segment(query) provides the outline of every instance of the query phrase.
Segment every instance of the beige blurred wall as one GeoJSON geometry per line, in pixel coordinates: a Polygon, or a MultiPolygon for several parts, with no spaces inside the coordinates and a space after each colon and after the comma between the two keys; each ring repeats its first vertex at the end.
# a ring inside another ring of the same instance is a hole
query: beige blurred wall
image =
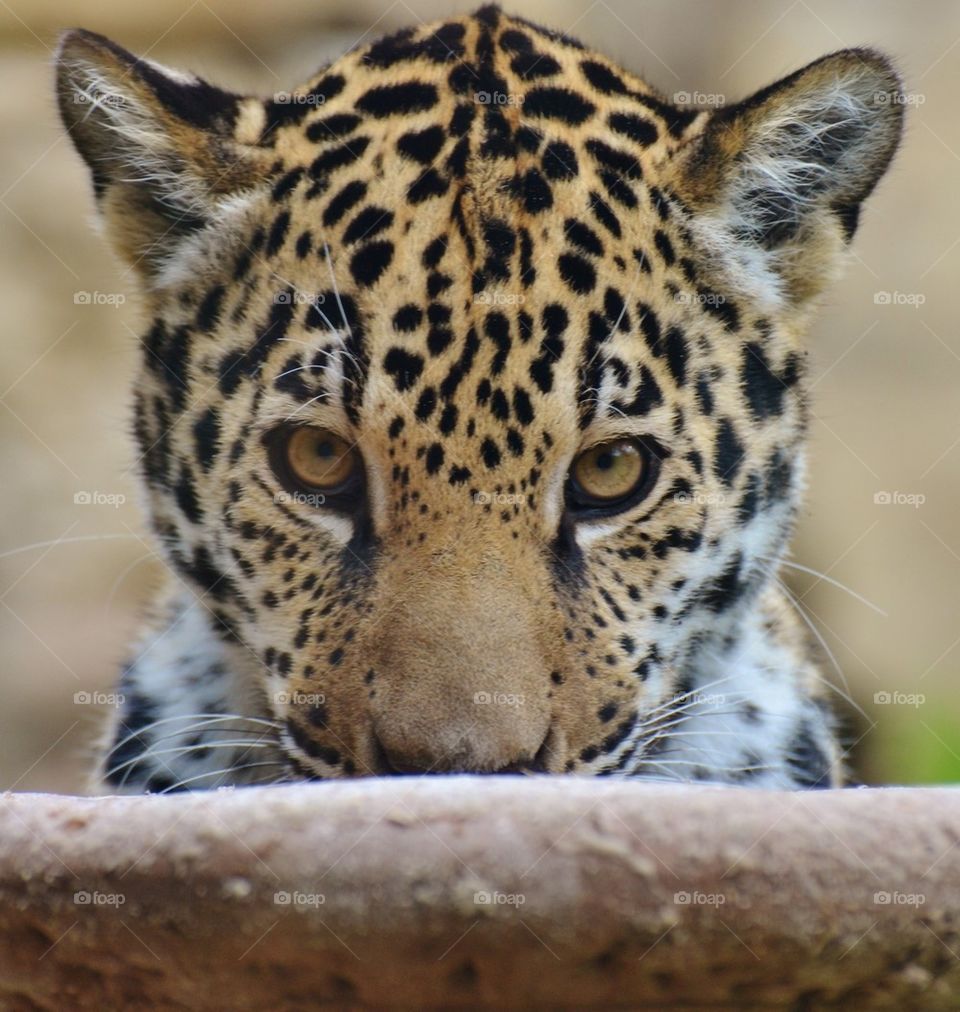
{"type": "MultiPolygon", "coordinates": [[[[636,70],[670,96],[679,91],[720,94],[732,101],[830,50],[850,45],[873,44],[898,58],[912,99],[903,151],[866,210],[847,275],[828,298],[809,342],[815,381],[811,490],[793,557],[873,602],[870,607],[830,583],[795,572],[790,582],[832,652],[859,708],[852,731],[862,772],[868,780],[915,781],[960,777],[960,417],[960,347],[954,301],[960,258],[960,119],[956,114],[960,60],[960,2],[742,2],[659,0],[621,3],[525,2],[522,13],[570,32],[636,70]],[[925,498],[920,505],[875,502],[879,493],[925,498]],[[900,293],[900,303],[877,304],[881,292],[900,293]],[[878,693],[919,697],[886,704],[878,693]]],[[[50,62],[58,28],[77,24],[111,35],[130,49],[194,70],[230,87],[267,93],[291,86],[341,49],[400,25],[475,6],[462,3],[276,0],[270,4],[153,0],[148,4],[6,0],[0,7],[0,298],[4,335],[0,347],[0,788],[78,790],[103,708],[74,701],[75,693],[108,692],[158,570],[135,503],[127,407],[139,323],[131,291],[89,227],[92,208],[87,178],[54,118],[50,62]],[[78,291],[126,294],[120,306],[76,305],[78,291]],[[127,497],[122,506],[73,504],[81,490],[127,497]]]]}

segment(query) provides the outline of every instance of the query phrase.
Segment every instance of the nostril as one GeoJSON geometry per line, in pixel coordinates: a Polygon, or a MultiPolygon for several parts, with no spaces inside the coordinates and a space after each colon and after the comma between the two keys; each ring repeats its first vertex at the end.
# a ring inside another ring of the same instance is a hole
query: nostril
{"type": "Polygon", "coordinates": [[[374,734],[372,740],[372,746],[374,757],[373,768],[384,775],[413,775],[427,773],[431,769],[425,764],[419,763],[409,758],[390,754],[376,735],[374,734]]]}
{"type": "Polygon", "coordinates": [[[550,727],[536,753],[528,760],[510,763],[504,766],[488,772],[497,774],[516,773],[526,773],[526,774],[547,772],[553,738],[553,731],[550,727]]]}
{"type": "Polygon", "coordinates": [[[526,767],[531,772],[547,772],[551,753],[553,748],[554,732],[552,727],[550,727],[534,757],[526,767]]]}
{"type": "Polygon", "coordinates": [[[467,760],[457,763],[445,763],[411,754],[402,755],[388,749],[374,732],[372,736],[373,769],[384,775],[405,776],[465,772],[481,773],[490,775],[547,772],[554,737],[553,728],[549,728],[536,752],[532,757],[520,760],[513,760],[492,768],[479,767],[467,760]]]}
{"type": "Polygon", "coordinates": [[[426,765],[420,765],[413,763],[393,760],[385,756],[385,764],[390,773],[397,775],[412,775],[430,773],[430,767],[426,765]]]}

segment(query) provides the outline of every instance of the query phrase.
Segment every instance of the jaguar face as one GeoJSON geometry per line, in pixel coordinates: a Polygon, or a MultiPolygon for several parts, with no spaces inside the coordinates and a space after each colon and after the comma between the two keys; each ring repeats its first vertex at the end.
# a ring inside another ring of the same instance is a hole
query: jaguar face
{"type": "Polygon", "coordinates": [[[676,718],[693,668],[708,672],[771,590],[797,505],[803,470],[805,324],[855,228],[858,209],[887,164],[900,132],[895,77],[883,57],[859,49],[831,55],[738,105],[716,112],[674,108],[639,79],[570,40],[490,9],[407,32],[346,55],[285,100],[238,97],[135,58],[88,32],[69,35],[60,56],[63,117],[92,169],[101,207],[120,254],[137,269],[150,319],[136,391],[136,427],[152,522],[173,569],[207,610],[251,712],[274,720],[284,758],[298,774],[323,778],[364,773],[534,770],[629,774],[676,718]]]}

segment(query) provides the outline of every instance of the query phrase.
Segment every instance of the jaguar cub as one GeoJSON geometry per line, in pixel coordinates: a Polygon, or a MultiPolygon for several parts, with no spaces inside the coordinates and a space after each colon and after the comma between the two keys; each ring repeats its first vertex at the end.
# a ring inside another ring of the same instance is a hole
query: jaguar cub
{"type": "Polygon", "coordinates": [[[902,132],[899,81],[886,57],[862,48],[826,56],[736,105],[707,110],[671,104],[640,79],[569,38],[487,6],[473,14],[403,31],[345,55],[291,94],[243,97],[132,55],[105,38],[79,29],[64,36],[57,63],[62,118],[89,171],[107,235],[137,279],[147,319],[133,418],[151,525],[170,572],[147,630],[121,675],[124,704],[104,747],[97,785],[108,791],[162,792],[221,785],[406,773],[559,773],[816,788],[842,783],[842,760],[815,654],[777,579],[804,481],[806,328],[855,231],[861,206],[888,165],[902,132]]]}

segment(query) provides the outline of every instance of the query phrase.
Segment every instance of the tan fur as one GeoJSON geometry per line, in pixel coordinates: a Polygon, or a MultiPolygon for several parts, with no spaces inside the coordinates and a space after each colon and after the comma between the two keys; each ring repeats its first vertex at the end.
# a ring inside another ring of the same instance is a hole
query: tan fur
{"type": "MultiPolygon", "coordinates": [[[[148,647],[124,678],[157,712],[187,721],[192,693],[216,692],[212,706],[271,723],[270,755],[284,754],[295,774],[325,777],[410,770],[579,772],[814,786],[840,780],[840,759],[813,650],[775,581],[804,482],[804,333],[818,296],[840,266],[857,210],[887,164],[901,128],[895,75],[883,58],[865,51],[835,53],[728,111],[674,110],[637,76],[522,21],[488,9],[349,53],[294,92],[303,106],[198,91],[171,74],[164,84],[186,108],[166,107],[129,59],[88,34],[68,36],[61,53],[60,106],[81,152],[100,179],[106,225],[123,259],[138,266],[154,317],[137,390],[137,425],[154,524],[183,586],[157,632],[175,638],[187,614],[210,635],[183,645],[183,669],[148,647]],[[292,498],[270,448],[291,423],[329,430],[357,449],[363,472],[363,500],[314,505],[292,498]],[[654,481],[642,497],[607,510],[580,509],[567,477],[578,454],[609,439],[640,440],[654,481]],[[81,119],[70,100],[78,90],[122,103],[81,119]],[[415,153],[425,134],[439,139],[428,160],[415,153]],[[719,710],[696,695],[730,694],[719,710]],[[484,88],[504,88],[503,100],[478,97],[484,88]],[[197,671],[197,654],[223,658],[197,671]],[[413,87],[421,99],[389,97],[413,87]]],[[[155,788],[165,775],[130,759],[138,774],[121,782],[155,788]]],[[[197,783],[177,769],[167,777],[174,786],[197,783]]],[[[252,776],[238,757],[230,783],[252,776]]]]}

